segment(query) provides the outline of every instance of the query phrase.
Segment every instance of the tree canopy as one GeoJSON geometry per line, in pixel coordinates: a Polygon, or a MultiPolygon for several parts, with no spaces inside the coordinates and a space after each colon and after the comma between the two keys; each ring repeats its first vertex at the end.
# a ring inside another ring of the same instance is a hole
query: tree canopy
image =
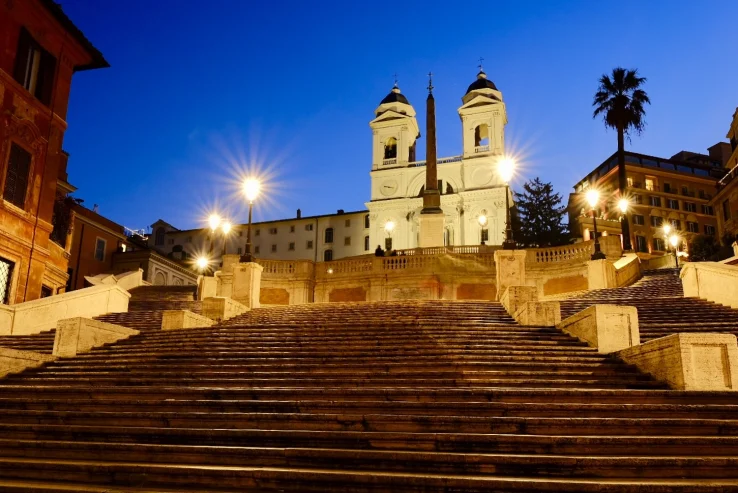
{"type": "Polygon", "coordinates": [[[554,192],[551,183],[543,183],[537,177],[523,184],[523,193],[515,192],[516,206],[518,213],[516,240],[521,247],[542,247],[562,245],[568,243],[568,234],[567,227],[563,223],[563,217],[567,208],[561,205],[562,199],[561,195],[554,192]]]}
{"type": "Polygon", "coordinates": [[[594,97],[593,104],[594,108],[593,119],[602,114],[605,125],[618,131],[620,140],[623,135],[629,135],[632,130],[639,135],[645,127],[645,105],[650,104],[650,100],[643,87],[647,79],[638,75],[637,69],[629,70],[617,66],[612,72],[611,76],[603,74],[599,81],[599,87],[594,97]]]}

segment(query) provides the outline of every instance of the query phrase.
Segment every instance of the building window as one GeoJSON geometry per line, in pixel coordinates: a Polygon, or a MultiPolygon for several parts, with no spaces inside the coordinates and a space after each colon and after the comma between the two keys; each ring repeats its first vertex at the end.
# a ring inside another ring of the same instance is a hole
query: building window
{"type": "Polygon", "coordinates": [[[277,246],[276,244],[272,244],[271,247],[271,252],[273,252],[273,253],[277,251],[277,246]]]}
{"type": "Polygon", "coordinates": [[[664,183],[663,186],[663,191],[666,193],[672,193],[673,191],[670,183],[664,183]]]}
{"type": "Polygon", "coordinates": [[[365,251],[369,251],[370,249],[370,238],[368,235],[364,237],[364,249],[365,251]]]}
{"type": "Polygon", "coordinates": [[[639,205],[643,203],[643,199],[642,195],[634,195],[633,198],[635,204],[639,204],[639,205]]]}
{"type": "Polygon", "coordinates": [[[351,220],[350,219],[346,219],[345,222],[345,227],[348,228],[349,228],[351,224],[351,220]]]}
{"type": "Polygon", "coordinates": [[[674,230],[681,230],[681,221],[676,219],[670,219],[669,222],[674,230]]]}
{"type": "Polygon", "coordinates": [[[324,251],[323,260],[327,262],[328,261],[332,261],[333,259],[333,251],[330,249],[324,251]]]}
{"type": "Polygon", "coordinates": [[[727,221],[731,218],[731,214],[729,206],[729,199],[727,199],[722,202],[723,215],[723,219],[727,221]]]}
{"type": "Polygon", "coordinates": [[[42,285],[41,289],[40,298],[45,298],[49,297],[53,295],[53,288],[45,285],[42,285]]]}
{"type": "Polygon", "coordinates": [[[391,237],[387,237],[386,239],[385,237],[385,249],[388,253],[389,252],[392,250],[392,239],[391,237]]]}
{"type": "Polygon", "coordinates": [[[627,177],[627,187],[631,187],[632,189],[634,182],[632,177],[627,177]]]}
{"type": "Polygon", "coordinates": [[[292,225],[290,227],[290,233],[294,233],[295,231],[295,227],[296,226],[292,225]]]}
{"type": "Polygon", "coordinates": [[[682,186],[681,189],[681,194],[684,196],[690,196],[690,193],[687,186],[682,186]]]}
{"type": "Polygon", "coordinates": [[[240,255],[242,254],[242,247],[238,247],[237,250],[237,254],[240,255]]]}
{"type": "Polygon", "coordinates": [[[393,159],[397,158],[397,141],[394,137],[390,137],[385,143],[384,150],[384,160],[393,159]]]}
{"type": "Polygon", "coordinates": [[[29,177],[31,160],[31,154],[21,147],[13,143],[10,152],[5,179],[4,195],[4,199],[20,208],[24,208],[29,177]]]}
{"type": "Polygon", "coordinates": [[[290,251],[294,251],[295,249],[295,242],[290,242],[288,246],[288,250],[290,251]]]}
{"type": "Polygon", "coordinates": [[[256,229],[255,232],[255,236],[260,236],[260,229],[256,229]]]}
{"type": "Polygon", "coordinates": [[[313,224],[306,224],[305,227],[305,231],[313,231],[313,224]]]}
{"type": "Polygon", "coordinates": [[[241,231],[239,231],[238,234],[239,237],[242,237],[243,236],[243,232],[241,231]]]}
{"type": "Polygon", "coordinates": [[[192,243],[192,236],[188,236],[186,240],[187,243],[192,243]]]}
{"type": "Polygon", "coordinates": [[[328,228],[325,230],[324,239],[324,243],[333,243],[333,228],[328,228]]]}
{"type": "Polygon", "coordinates": [[[686,223],[687,229],[687,231],[691,233],[698,233],[699,231],[699,227],[698,223],[689,221],[686,223]]]}
{"type": "Polygon", "coordinates": [[[364,218],[364,228],[367,229],[370,227],[370,217],[368,213],[364,218]]]}
{"type": "Polygon", "coordinates": [[[174,243],[174,239],[172,238],[168,240],[168,244],[171,245],[175,244],[174,243]]]}
{"type": "Polygon", "coordinates": [[[694,203],[685,202],[683,203],[684,207],[684,210],[690,212],[696,212],[697,210],[696,204],[694,203]]]}
{"type": "Polygon", "coordinates": [[[674,199],[667,199],[667,207],[671,209],[678,210],[679,210],[679,201],[674,199]]]}
{"type": "Polygon", "coordinates": [[[489,240],[488,228],[484,228],[482,229],[481,230],[481,242],[486,244],[489,240]]]}
{"type": "Polygon", "coordinates": [[[22,29],[19,38],[14,70],[14,79],[46,106],[50,105],[56,66],[56,58],[40,46],[31,36],[26,29],[22,29]]]}
{"type": "Polygon", "coordinates": [[[165,229],[162,227],[158,227],[155,233],[155,245],[158,246],[163,246],[165,242],[165,229]]]}
{"type": "Polygon", "coordinates": [[[652,227],[661,227],[663,223],[663,218],[659,216],[650,216],[651,224],[652,227]]]}
{"type": "Polygon", "coordinates": [[[665,244],[663,239],[659,238],[654,238],[653,241],[653,249],[657,251],[665,251],[665,244]]]}
{"type": "Polygon", "coordinates": [[[715,235],[715,227],[711,225],[705,225],[704,228],[704,232],[706,235],[713,236],[715,235]]]}
{"type": "Polygon", "coordinates": [[[96,240],[95,252],[94,256],[96,260],[103,262],[105,259],[106,239],[98,238],[96,240]]]}
{"type": "Polygon", "coordinates": [[[636,225],[644,225],[645,223],[645,219],[643,215],[634,214],[632,215],[633,223],[636,225]]]}
{"type": "Polygon", "coordinates": [[[276,227],[272,227],[274,228],[269,228],[269,234],[274,235],[276,235],[278,231],[276,227]]]}
{"type": "Polygon", "coordinates": [[[260,252],[260,246],[255,246],[254,248],[254,252],[255,254],[259,254],[260,252]]]}
{"type": "Polygon", "coordinates": [[[308,240],[306,243],[306,249],[313,249],[313,242],[312,240],[308,240]]]}
{"type": "Polygon", "coordinates": [[[636,245],[637,251],[642,252],[647,252],[648,250],[646,238],[644,236],[636,235],[635,237],[636,241],[636,245]]]}
{"type": "Polygon", "coordinates": [[[651,196],[649,198],[649,202],[652,207],[661,207],[661,197],[651,196]]]}
{"type": "Polygon", "coordinates": [[[645,189],[649,191],[653,191],[655,190],[655,186],[654,181],[652,178],[646,178],[645,181],[645,189]]]}
{"type": "Polygon", "coordinates": [[[4,304],[8,304],[10,300],[10,295],[12,279],[12,275],[14,267],[14,263],[4,258],[0,258],[0,303],[4,304]]]}
{"type": "Polygon", "coordinates": [[[712,206],[702,205],[702,213],[706,215],[714,215],[714,211],[712,206]]]}
{"type": "Polygon", "coordinates": [[[344,246],[350,246],[351,244],[351,237],[348,237],[348,236],[344,238],[344,246]]]}

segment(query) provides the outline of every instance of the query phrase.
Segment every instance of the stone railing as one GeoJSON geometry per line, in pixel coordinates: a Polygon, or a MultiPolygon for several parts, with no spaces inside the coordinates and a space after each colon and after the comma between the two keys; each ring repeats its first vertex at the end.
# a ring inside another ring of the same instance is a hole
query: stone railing
{"type": "Polygon", "coordinates": [[[482,153],[489,152],[490,150],[490,146],[488,145],[484,145],[480,146],[475,146],[474,150],[476,154],[477,153],[482,153]]]}
{"type": "Polygon", "coordinates": [[[696,297],[735,308],[738,308],[738,266],[728,265],[715,262],[689,262],[682,269],[680,275],[682,281],[685,297],[696,297]]]}
{"type": "Polygon", "coordinates": [[[630,254],[627,256],[615,263],[615,275],[617,287],[627,286],[632,284],[641,277],[641,263],[639,258],[634,254],[630,254]]]}
{"type": "Polygon", "coordinates": [[[397,159],[395,158],[391,158],[393,159],[384,159],[383,161],[383,165],[386,166],[393,165],[397,164],[397,159]]]}
{"type": "MultiPolygon", "coordinates": [[[[585,262],[589,260],[594,252],[594,240],[590,240],[573,244],[554,247],[526,249],[527,254],[526,261],[526,265],[533,267],[537,264],[562,263],[585,262]]],[[[619,236],[604,236],[599,239],[601,251],[605,254],[608,259],[614,260],[619,259],[622,253],[620,240],[619,236]]]]}
{"type": "Polygon", "coordinates": [[[262,276],[267,277],[281,277],[312,276],[313,270],[313,262],[308,260],[283,261],[277,260],[268,260],[258,259],[257,262],[263,267],[262,276]]]}
{"type": "Polygon", "coordinates": [[[114,285],[94,286],[57,295],[10,306],[0,305],[0,335],[23,335],[34,334],[54,328],[59,320],[74,317],[91,317],[114,312],[127,312],[130,295],[126,290],[114,285]]]}
{"type": "Polygon", "coordinates": [[[466,245],[464,246],[454,246],[432,247],[397,250],[397,254],[400,256],[405,255],[431,255],[454,254],[493,254],[495,250],[501,248],[497,246],[494,247],[486,245],[466,245]]]}

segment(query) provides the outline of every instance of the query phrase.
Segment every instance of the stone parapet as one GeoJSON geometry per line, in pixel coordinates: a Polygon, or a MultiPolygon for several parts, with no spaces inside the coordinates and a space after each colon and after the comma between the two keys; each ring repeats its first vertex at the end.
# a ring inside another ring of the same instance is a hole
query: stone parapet
{"type": "Polygon", "coordinates": [[[592,290],[612,288],[617,286],[616,270],[613,262],[607,259],[603,259],[601,260],[591,260],[587,262],[587,267],[588,289],[592,290]]]}
{"type": "Polygon", "coordinates": [[[249,262],[247,263],[239,263],[233,266],[233,270],[232,291],[231,298],[251,309],[258,308],[260,304],[261,274],[262,276],[263,267],[255,262],[249,262]]]}
{"type": "Polygon", "coordinates": [[[15,305],[0,305],[0,335],[30,335],[53,329],[61,319],[73,317],[93,317],[108,313],[127,312],[130,295],[126,290],[116,285],[99,285],[15,305]]]}
{"type": "Polygon", "coordinates": [[[197,284],[197,293],[196,298],[198,301],[203,300],[207,298],[216,296],[218,291],[218,278],[211,276],[206,276],[202,275],[198,277],[197,284]]]}
{"type": "Polygon", "coordinates": [[[657,339],[619,351],[615,354],[627,363],[635,365],[642,371],[650,374],[658,380],[667,383],[671,388],[680,390],[715,391],[738,391],[738,345],[734,334],[695,334],[679,333],[657,339]]]}
{"type": "Polygon", "coordinates": [[[140,333],[138,330],[82,317],[76,317],[70,319],[60,320],[57,325],[54,342],[53,355],[61,357],[71,357],[88,351],[96,347],[121,340],[140,333]]]}
{"type": "Polygon", "coordinates": [[[193,328],[204,327],[209,327],[215,324],[213,320],[205,316],[194,313],[188,310],[165,310],[162,315],[162,321],[161,330],[173,330],[193,328]]]}
{"type": "Polygon", "coordinates": [[[525,303],[516,310],[512,316],[520,324],[524,326],[555,327],[561,322],[561,310],[559,301],[545,301],[543,302],[529,302],[525,303]]]}
{"type": "Polygon", "coordinates": [[[538,300],[537,288],[532,286],[512,285],[514,286],[508,286],[502,293],[500,297],[500,301],[510,315],[513,315],[522,306],[529,302],[534,302],[538,300]]]}
{"type": "Polygon", "coordinates": [[[713,262],[691,262],[684,265],[680,273],[685,297],[696,297],[735,308],[738,308],[738,266],[724,264],[713,262]]]}
{"type": "Polygon", "coordinates": [[[246,306],[230,298],[222,297],[211,297],[203,300],[201,312],[202,315],[212,320],[218,321],[218,322],[232,318],[249,310],[246,306]]]}
{"type": "Polygon", "coordinates": [[[494,255],[496,268],[496,275],[498,292],[498,296],[506,290],[510,286],[522,286],[526,285],[526,257],[527,255],[525,250],[497,250],[494,255]]]}
{"type": "Polygon", "coordinates": [[[560,322],[557,327],[566,333],[579,339],[598,349],[598,353],[610,353],[640,344],[637,308],[630,306],[626,306],[602,304],[595,304],[560,322]]]}
{"type": "Polygon", "coordinates": [[[10,374],[20,372],[30,368],[35,368],[40,366],[45,363],[55,361],[58,357],[51,355],[38,353],[33,351],[18,350],[0,347],[0,379],[10,374]]]}

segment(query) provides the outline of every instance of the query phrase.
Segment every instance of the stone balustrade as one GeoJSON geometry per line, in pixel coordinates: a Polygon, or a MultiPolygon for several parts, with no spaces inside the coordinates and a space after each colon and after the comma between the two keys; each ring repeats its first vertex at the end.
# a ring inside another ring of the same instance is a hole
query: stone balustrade
{"type": "Polygon", "coordinates": [[[738,266],[712,262],[690,262],[683,267],[680,274],[682,281],[685,297],[696,297],[735,308],[738,308],[738,266]]]}
{"type": "Polygon", "coordinates": [[[640,279],[642,273],[640,260],[636,254],[629,254],[614,264],[615,270],[616,285],[619,287],[627,286],[640,279]]]}

